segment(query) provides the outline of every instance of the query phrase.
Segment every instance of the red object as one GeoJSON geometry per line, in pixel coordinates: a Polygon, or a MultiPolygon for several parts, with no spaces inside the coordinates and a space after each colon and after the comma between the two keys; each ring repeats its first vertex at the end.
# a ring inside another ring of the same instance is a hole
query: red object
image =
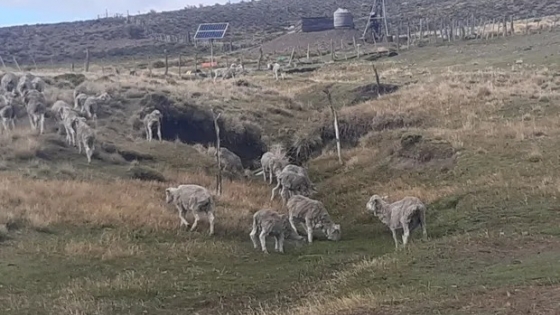
{"type": "Polygon", "coordinates": [[[206,63],[202,63],[201,66],[203,68],[209,68],[213,66],[214,67],[218,66],[217,65],[217,62],[204,62],[206,63]]]}

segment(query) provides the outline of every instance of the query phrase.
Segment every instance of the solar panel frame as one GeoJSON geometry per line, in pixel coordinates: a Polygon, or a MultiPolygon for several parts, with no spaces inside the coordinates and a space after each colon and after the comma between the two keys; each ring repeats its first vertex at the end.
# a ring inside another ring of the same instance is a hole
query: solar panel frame
{"type": "Polygon", "coordinates": [[[229,23],[203,23],[199,24],[198,28],[194,36],[194,40],[202,40],[223,39],[229,27],[229,23]]]}

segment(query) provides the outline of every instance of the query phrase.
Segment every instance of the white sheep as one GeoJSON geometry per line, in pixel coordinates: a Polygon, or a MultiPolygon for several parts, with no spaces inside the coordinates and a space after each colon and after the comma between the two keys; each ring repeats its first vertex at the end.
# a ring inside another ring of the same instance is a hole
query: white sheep
{"type": "Polygon", "coordinates": [[[293,229],[297,231],[295,223],[301,223],[307,232],[308,242],[312,243],[314,229],[322,229],[329,240],[338,241],[341,237],[341,228],[339,224],[335,224],[331,219],[329,214],[324,206],[322,202],[299,195],[291,197],[287,203],[287,207],[289,211],[289,221],[293,229]]]}
{"type": "Polygon", "coordinates": [[[27,73],[25,74],[19,78],[18,83],[16,87],[16,91],[19,96],[23,97],[23,96],[26,91],[34,89],[33,86],[32,81],[35,77],[31,74],[27,73]]]}
{"type": "Polygon", "coordinates": [[[89,96],[88,95],[83,93],[78,93],[74,98],[74,109],[81,111],[83,111],[84,106],[85,102],[89,96]]]}
{"type": "Polygon", "coordinates": [[[75,130],[76,137],[76,141],[78,146],[78,151],[80,155],[82,152],[82,147],[84,147],[86,156],[89,164],[91,161],[92,156],[95,149],[95,133],[93,129],[86,123],[86,119],[83,117],[78,117],[74,119],[73,118],[71,127],[75,130]]]}
{"type": "Polygon", "coordinates": [[[285,78],[285,72],[283,68],[279,63],[275,63],[271,64],[270,63],[266,65],[268,69],[273,71],[275,79],[278,80],[279,80],[279,73],[283,81],[285,78]]]}
{"type": "MultiPolygon", "coordinates": [[[[220,147],[220,158],[221,166],[223,171],[227,171],[236,174],[243,174],[244,170],[241,159],[238,155],[228,149],[224,147],[220,147]]],[[[213,155],[216,156],[217,152],[216,150],[213,155]]]]}
{"type": "Polygon", "coordinates": [[[283,249],[284,239],[304,240],[292,227],[289,221],[287,214],[282,214],[270,209],[262,209],[253,214],[253,220],[252,231],[249,233],[255,249],[258,249],[257,233],[259,235],[261,249],[264,253],[268,253],[266,246],[266,236],[273,236],[275,239],[275,251],[283,253],[283,249]]]}
{"type": "Polygon", "coordinates": [[[15,108],[12,104],[12,99],[10,96],[0,95],[0,119],[2,120],[3,130],[8,131],[15,128],[15,121],[16,117],[15,108]]]}
{"type": "Polygon", "coordinates": [[[46,84],[45,83],[43,79],[39,77],[34,77],[31,81],[31,85],[32,89],[34,89],[40,92],[44,92],[46,84]]]}
{"type": "Polygon", "coordinates": [[[101,104],[110,100],[111,96],[107,93],[102,93],[101,95],[97,96],[89,96],[85,101],[83,105],[82,110],[86,115],[87,119],[93,119],[95,122],[97,119],[97,115],[99,108],[101,104]]]}
{"type": "Polygon", "coordinates": [[[190,230],[193,231],[197,226],[201,213],[205,213],[207,215],[210,226],[209,236],[214,234],[214,220],[215,218],[214,213],[215,203],[212,194],[205,188],[198,185],[190,184],[188,185],[180,185],[177,187],[171,187],[166,189],[166,201],[168,204],[173,203],[177,208],[181,222],[180,226],[184,225],[188,228],[189,224],[185,217],[185,216],[189,211],[193,213],[194,217],[194,222],[190,230]]]}
{"type": "Polygon", "coordinates": [[[15,93],[16,88],[18,83],[18,78],[16,74],[10,72],[3,75],[1,80],[0,81],[0,85],[5,92],[15,93]]]}
{"type": "Polygon", "coordinates": [[[279,173],[276,169],[277,186],[273,188],[272,192],[271,201],[273,200],[277,190],[281,189],[280,195],[285,205],[287,201],[292,195],[303,195],[308,197],[317,192],[314,185],[311,181],[305,168],[291,164],[287,164],[279,173]]]}
{"type": "Polygon", "coordinates": [[[376,216],[391,230],[395,245],[395,247],[398,251],[398,241],[396,231],[398,229],[402,229],[403,233],[402,237],[403,241],[403,248],[406,247],[410,233],[420,225],[422,228],[424,240],[427,238],[426,225],[426,207],[418,198],[408,196],[399,201],[393,203],[389,203],[383,198],[377,195],[372,195],[366,205],[366,210],[376,216]]]}
{"type": "Polygon", "coordinates": [[[25,90],[23,94],[23,99],[26,104],[26,108],[30,121],[31,129],[35,130],[39,127],[39,133],[43,135],[44,129],[44,124],[45,116],[47,109],[46,104],[46,100],[43,94],[36,90],[25,90]]]}
{"type": "MultiPolygon", "coordinates": [[[[59,117],[65,129],[67,143],[73,146],[77,145],[76,144],[77,134],[76,126],[77,128],[76,120],[80,117],[79,113],[70,107],[70,105],[64,102],[60,107],[59,113],[59,117]]],[[[55,106],[58,102],[62,102],[64,101],[56,101],[55,106]]],[[[86,140],[86,142],[89,147],[89,144],[86,140]]]]}
{"type": "Polygon", "coordinates": [[[289,163],[288,159],[283,152],[271,151],[267,151],[269,152],[264,153],[261,158],[261,162],[264,181],[266,182],[267,178],[267,172],[269,176],[269,184],[272,184],[273,176],[282,171],[285,166],[289,163]]]}
{"type": "Polygon", "coordinates": [[[162,141],[161,130],[161,120],[163,115],[162,114],[159,110],[155,109],[150,113],[145,116],[142,120],[146,131],[146,137],[148,141],[151,141],[153,137],[153,133],[152,129],[155,124],[157,128],[157,133],[159,141],[162,141]]]}

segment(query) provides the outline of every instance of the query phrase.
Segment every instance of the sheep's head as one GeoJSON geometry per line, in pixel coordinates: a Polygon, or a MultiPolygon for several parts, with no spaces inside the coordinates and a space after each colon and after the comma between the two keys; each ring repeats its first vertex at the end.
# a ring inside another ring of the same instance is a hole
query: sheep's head
{"type": "Polygon", "coordinates": [[[378,216],[381,210],[382,204],[382,203],[386,201],[388,197],[386,196],[373,195],[369,200],[366,205],[366,210],[376,216],[378,216]]]}
{"type": "Polygon", "coordinates": [[[267,65],[267,69],[270,70],[274,69],[273,68],[273,64],[269,63],[267,65]]]}
{"type": "Polygon", "coordinates": [[[335,223],[328,225],[324,230],[325,234],[326,234],[328,239],[332,241],[339,241],[341,238],[341,228],[339,224],[333,224],[335,223]]]}
{"type": "Polygon", "coordinates": [[[100,99],[104,101],[108,101],[111,100],[111,96],[106,92],[105,92],[99,96],[100,99]]]}
{"type": "Polygon", "coordinates": [[[168,203],[168,204],[174,201],[175,197],[175,194],[176,188],[167,188],[166,191],[166,203],[168,203]]]}
{"type": "Polygon", "coordinates": [[[153,117],[159,120],[163,117],[163,114],[157,109],[156,109],[151,113],[153,117]]]}

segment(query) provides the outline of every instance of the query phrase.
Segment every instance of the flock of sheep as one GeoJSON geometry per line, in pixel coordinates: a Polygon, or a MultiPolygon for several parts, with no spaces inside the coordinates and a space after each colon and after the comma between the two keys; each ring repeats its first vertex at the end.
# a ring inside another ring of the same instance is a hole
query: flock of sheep
{"type": "MultiPolygon", "coordinates": [[[[305,239],[298,233],[296,224],[300,224],[306,232],[308,243],[312,243],[314,230],[319,229],[326,235],[329,240],[336,241],[341,240],[341,226],[333,221],[324,205],[321,201],[310,198],[316,191],[314,185],[311,181],[305,168],[289,163],[285,155],[279,151],[264,153],[261,159],[263,179],[271,185],[274,177],[278,183],[272,190],[271,202],[279,189],[283,204],[288,210],[288,214],[281,214],[269,208],[265,208],[258,211],[253,215],[252,229],[249,235],[255,249],[259,248],[259,240],[261,249],[264,253],[268,253],[266,246],[266,237],[271,236],[275,238],[275,251],[284,252],[283,246],[285,238],[300,241],[305,239]]],[[[406,197],[399,201],[392,203],[387,202],[387,198],[373,195],[366,204],[366,210],[381,220],[391,230],[396,249],[400,249],[396,230],[403,230],[402,236],[403,248],[407,245],[410,233],[418,227],[422,228],[423,237],[427,239],[426,224],[426,207],[417,197],[406,197]]],[[[190,226],[185,217],[188,212],[192,212],[195,219],[190,231],[195,229],[201,215],[207,215],[210,223],[210,235],[214,235],[215,203],[212,193],[207,189],[198,185],[190,184],[166,189],[166,202],[174,204],[179,214],[181,225],[190,226]]]]}
{"type": "MultiPolygon", "coordinates": [[[[47,85],[42,78],[28,73],[19,76],[13,73],[6,73],[1,77],[0,86],[0,118],[2,122],[2,132],[14,129],[21,103],[24,106],[30,121],[30,125],[33,130],[39,130],[39,134],[44,134],[45,114],[50,111],[56,122],[63,127],[66,135],[66,141],[69,145],[78,147],[79,155],[84,150],[89,164],[90,163],[95,149],[95,129],[88,124],[89,119],[97,126],[97,115],[100,107],[111,100],[111,96],[107,92],[99,95],[89,95],[77,88],[73,94],[74,104],[72,105],[63,100],[56,100],[50,107],[44,93],[47,85]]],[[[158,140],[161,140],[161,112],[155,110],[145,116],[142,121],[146,131],[146,137],[148,141],[152,141],[152,128],[157,127],[158,140]]]]}
{"type": "MultiPolygon", "coordinates": [[[[250,237],[256,250],[260,244],[262,252],[268,253],[266,246],[266,236],[273,236],[276,242],[275,251],[283,252],[284,239],[305,240],[298,234],[296,224],[300,224],[306,232],[308,243],[312,243],[314,229],[321,229],[329,240],[337,241],[341,239],[341,226],[333,221],[322,202],[310,197],[317,192],[304,167],[289,164],[288,159],[281,150],[271,150],[261,156],[262,174],[265,182],[272,184],[274,177],[277,183],[272,190],[271,202],[278,191],[284,206],[288,208],[288,214],[281,214],[269,208],[262,209],[254,213],[250,237]]],[[[17,101],[23,103],[30,120],[31,128],[43,135],[45,115],[49,109],[56,121],[64,127],[67,144],[78,147],[80,155],[83,147],[89,164],[95,147],[95,131],[86,120],[92,120],[97,126],[97,115],[99,107],[110,100],[111,96],[107,92],[97,96],[88,95],[76,89],[73,96],[74,100],[73,106],[62,100],[57,100],[49,108],[44,93],[46,85],[42,78],[28,74],[19,77],[13,73],[8,73],[1,77],[0,94],[0,115],[4,131],[14,129],[18,111],[17,101]]],[[[391,230],[396,249],[400,248],[396,230],[403,229],[403,247],[406,247],[410,233],[418,227],[422,227],[423,237],[427,238],[426,225],[426,207],[417,197],[408,197],[393,203],[388,203],[385,198],[373,194],[366,205],[366,210],[380,219],[391,230]]],[[[214,235],[215,202],[213,195],[205,188],[198,185],[190,184],[166,188],[166,202],[174,204],[178,211],[180,220],[180,226],[190,227],[185,217],[187,212],[192,212],[195,218],[190,231],[197,227],[201,214],[207,215],[210,226],[209,235],[214,235]]],[[[223,146],[219,151],[215,150],[213,154],[221,157],[223,170],[235,173],[243,172],[241,158],[223,146]]],[[[156,109],[142,118],[148,142],[153,139],[153,128],[157,128],[158,141],[162,141],[161,128],[162,113],[156,109]]],[[[219,76],[224,77],[235,76],[236,72],[243,71],[243,67],[232,64],[230,68],[215,72],[214,81],[219,76]]],[[[282,67],[276,63],[267,65],[273,71],[276,79],[284,76],[282,67]]]]}
{"type": "MultiPolygon", "coordinates": [[[[238,75],[247,73],[247,71],[242,64],[233,63],[228,67],[218,68],[211,71],[214,84],[220,76],[223,80],[227,79],[234,78],[238,75]]],[[[276,80],[285,79],[285,71],[283,67],[278,63],[272,63],[267,64],[267,70],[272,71],[276,80]]]]}

